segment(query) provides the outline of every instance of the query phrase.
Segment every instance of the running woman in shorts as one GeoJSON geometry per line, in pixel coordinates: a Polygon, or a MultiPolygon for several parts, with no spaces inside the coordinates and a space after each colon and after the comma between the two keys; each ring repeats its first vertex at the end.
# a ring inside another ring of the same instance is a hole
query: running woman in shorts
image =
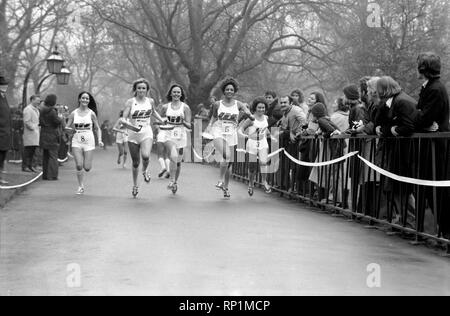
{"type": "Polygon", "coordinates": [[[127,101],[122,120],[122,125],[131,124],[137,131],[128,128],[128,144],[133,164],[132,172],[133,178],[133,184],[132,195],[136,198],[139,192],[138,180],[139,168],[142,156],[143,164],[143,175],[146,183],[150,183],[151,179],[149,171],[150,157],[153,144],[153,133],[151,125],[151,117],[153,116],[159,121],[163,121],[160,116],[154,109],[154,100],[148,97],[150,86],[149,82],[145,79],[139,79],[133,83],[133,89],[134,97],[127,101]]]}
{"type": "Polygon", "coordinates": [[[163,106],[161,116],[167,120],[166,124],[160,126],[160,139],[164,144],[165,150],[169,153],[170,161],[170,182],[168,187],[175,195],[178,190],[178,181],[181,171],[181,164],[184,153],[184,149],[187,147],[188,141],[187,129],[191,129],[191,118],[192,116],[190,108],[185,102],[186,98],[184,90],[180,85],[175,84],[171,86],[167,95],[167,99],[169,103],[163,106]]]}
{"type": "Polygon", "coordinates": [[[230,198],[229,183],[232,171],[232,162],[238,142],[238,123],[240,112],[244,112],[253,121],[253,116],[245,104],[235,99],[235,96],[239,89],[238,83],[235,79],[231,78],[225,80],[221,86],[222,91],[224,95],[224,100],[215,103],[213,107],[212,118],[207,130],[210,131],[214,138],[214,145],[218,156],[220,160],[220,178],[216,187],[224,192],[224,198],[230,198]]]}
{"type": "MultiPolygon", "coordinates": [[[[159,161],[161,169],[160,173],[158,174],[158,178],[162,179],[163,177],[167,179],[170,179],[170,161],[169,154],[166,149],[165,144],[165,133],[161,133],[160,125],[156,124],[155,124],[157,132],[156,141],[158,161],[159,161]]],[[[161,104],[157,109],[158,114],[162,115],[162,110],[165,105],[166,104],[161,104]]]]}
{"type": "Polygon", "coordinates": [[[269,145],[267,138],[270,134],[269,127],[269,118],[265,115],[268,107],[268,103],[264,97],[259,97],[254,100],[251,107],[251,110],[254,115],[255,119],[254,121],[247,119],[241,126],[239,130],[240,135],[248,139],[247,143],[246,150],[249,155],[249,185],[248,192],[250,196],[253,196],[256,176],[259,166],[261,166],[261,172],[263,179],[264,188],[266,193],[271,193],[271,188],[267,181],[269,145]]]}
{"type": "MultiPolygon", "coordinates": [[[[94,129],[97,130],[98,139],[102,140],[101,128],[100,128],[96,114],[90,108],[96,108],[96,101],[89,92],[83,92],[78,96],[79,107],[70,114],[67,126],[73,130],[74,134],[72,140],[72,150],[76,165],[77,177],[79,186],[77,194],[81,195],[85,193],[85,172],[90,172],[92,168],[93,154],[96,146],[95,142],[94,129]]],[[[105,146],[100,140],[99,143],[100,147],[105,146]]]]}
{"type": "Polygon", "coordinates": [[[122,165],[123,168],[126,168],[126,164],[128,153],[127,147],[128,139],[128,132],[126,128],[122,126],[123,111],[121,111],[119,115],[119,119],[116,123],[113,128],[113,130],[116,134],[115,139],[116,137],[116,145],[117,143],[119,153],[117,163],[119,165],[123,164],[122,165]],[[123,156],[123,161],[122,159],[123,156]]]}

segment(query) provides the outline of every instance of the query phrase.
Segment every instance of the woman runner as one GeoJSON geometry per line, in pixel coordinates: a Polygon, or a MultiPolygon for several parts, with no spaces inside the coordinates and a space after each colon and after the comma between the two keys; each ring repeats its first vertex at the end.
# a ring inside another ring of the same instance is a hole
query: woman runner
{"type": "Polygon", "coordinates": [[[251,107],[251,110],[255,117],[254,121],[247,119],[241,126],[239,130],[240,135],[248,139],[246,148],[249,155],[249,185],[248,192],[250,196],[254,196],[254,189],[256,176],[259,165],[261,165],[261,172],[263,179],[264,188],[266,193],[271,193],[271,188],[267,181],[267,169],[269,149],[269,144],[267,138],[270,134],[269,127],[269,118],[265,115],[268,107],[268,103],[264,97],[261,97],[254,100],[251,107]],[[247,129],[248,133],[244,134],[247,129]]]}
{"type": "Polygon", "coordinates": [[[150,158],[153,142],[153,133],[151,125],[151,117],[154,116],[158,121],[162,121],[160,116],[154,109],[154,100],[147,97],[150,89],[150,83],[145,79],[140,79],[134,82],[133,87],[134,97],[127,101],[122,120],[122,124],[134,126],[128,128],[128,143],[131,156],[133,163],[132,173],[133,177],[133,185],[132,194],[135,199],[139,192],[138,180],[139,168],[142,156],[143,164],[143,175],[146,183],[150,183],[151,179],[149,171],[150,158]]]}
{"type": "MultiPolygon", "coordinates": [[[[166,149],[165,144],[165,133],[161,133],[160,125],[156,124],[155,123],[157,133],[156,140],[157,152],[158,160],[160,164],[161,170],[159,174],[158,173],[158,178],[162,179],[163,178],[170,179],[170,161],[169,154],[166,149]]],[[[162,115],[162,110],[165,105],[166,104],[161,104],[157,109],[158,114],[162,115]]]]}
{"type": "Polygon", "coordinates": [[[128,133],[126,128],[124,128],[122,123],[121,123],[123,116],[124,111],[120,111],[119,119],[116,123],[113,128],[113,130],[116,134],[116,145],[117,143],[119,153],[117,163],[119,165],[123,164],[122,165],[123,168],[126,168],[126,164],[128,153],[127,147],[128,139],[128,133]],[[123,161],[122,159],[123,156],[123,161]]]}
{"type": "MultiPolygon", "coordinates": [[[[79,107],[74,111],[70,115],[67,126],[73,129],[74,133],[75,133],[72,139],[72,151],[75,159],[79,188],[76,194],[81,195],[85,193],[85,184],[84,182],[85,176],[84,172],[90,172],[92,168],[93,156],[93,152],[95,149],[95,143],[94,128],[96,129],[100,140],[101,140],[101,131],[96,114],[89,108],[96,108],[96,101],[89,92],[81,92],[78,98],[79,107]]],[[[100,148],[105,145],[100,141],[99,142],[100,148]]]]}
{"type": "Polygon", "coordinates": [[[180,85],[175,84],[171,86],[167,95],[167,99],[169,103],[163,106],[161,116],[168,121],[165,125],[160,126],[160,139],[164,144],[166,150],[169,154],[170,160],[170,182],[168,187],[175,195],[178,190],[178,181],[181,171],[181,164],[184,154],[184,150],[187,146],[187,129],[191,129],[191,111],[189,107],[185,102],[186,98],[184,90],[180,85]]]}
{"type": "Polygon", "coordinates": [[[214,144],[216,151],[220,158],[220,178],[216,188],[223,191],[225,198],[230,198],[229,183],[232,170],[232,161],[238,141],[238,121],[241,110],[253,121],[254,117],[245,104],[235,99],[235,96],[239,89],[238,82],[232,78],[225,80],[221,86],[222,91],[224,95],[224,100],[215,103],[213,107],[212,118],[207,130],[210,131],[214,138],[214,144]]]}

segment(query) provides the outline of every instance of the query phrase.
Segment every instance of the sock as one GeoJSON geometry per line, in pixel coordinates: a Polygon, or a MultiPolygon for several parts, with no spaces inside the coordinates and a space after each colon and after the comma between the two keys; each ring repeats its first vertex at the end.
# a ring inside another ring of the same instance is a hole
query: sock
{"type": "Polygon", "coordinates": [[[171,160],[170,159],[166,159],[165,164],[166,162],[166,170],[170,171],[171,160]]]}
{"type": "Polygon", "coordinates": [[[166,167],[165,160],[163,158],[159,158],[159,162],[161,167],[161,170],[167,169],[166,167]]]}

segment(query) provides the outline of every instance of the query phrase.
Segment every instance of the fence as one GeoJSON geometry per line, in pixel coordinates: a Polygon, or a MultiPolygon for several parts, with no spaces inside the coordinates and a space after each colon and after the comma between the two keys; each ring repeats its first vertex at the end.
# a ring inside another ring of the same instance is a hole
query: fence
{"type": "MultiPolygon", "coordinates": [[[[369,136],[352,137],[347,135],[329,139],[318,137],[304,137],[296,145],[282,140],[280,146],[285,149],[284,153],[272,159],[272,165],[280,164],[276,172],[268,176],[275,191],[292,198],[296,198],[312,205],[324,208],[338,214],[345,214],[356,218],[368,220],[371,225],[380,224],[390,227],[395,231],[413,234],[417,243],[424,238],[439,241],[447,245],[450,251],[450,180],[450,170],[449,166],[450,133],[441,134],[418,134],[408,138],[381,138],[369,136]]],[[[237,152],[233,170],[235,178],[248,181],[248,156],[244,155],[244,160],[241,152],[237,152]]]]}

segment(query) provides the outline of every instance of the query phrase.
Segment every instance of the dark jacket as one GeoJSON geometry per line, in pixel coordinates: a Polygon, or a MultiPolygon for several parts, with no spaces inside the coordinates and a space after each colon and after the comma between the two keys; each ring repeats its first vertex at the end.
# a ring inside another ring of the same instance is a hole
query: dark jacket
{"type": "Polygon", "coordinates": [[[423,131],[430,127],[435,121],[439,126],[439,132],[446,132],[450,131],[449,120],[449,98],[447,90],[444,84],[443,85],[439,78],[429,80],[425,88],[422,89],[417,108],[420,110],[417,117],[416,125],[419,131],[423,131]]]}
{"type": "Polygon", "coordinates": [[[56,149],[59,147],[61,140],[61,127],[64,119],[58,117],[57,110],[53,107],[44,106],[40,113],[40,124],[41,128],[40,145],[43,149],[51,150],[52,149],[56,149]]]}
{"type": "Polygon", "coordinates": [[[380,113],[380,109],[378,104],[375,104],[372,102],[367,105],[369,121],[365,126],[363,132],[368,135],[375,135],[376,133],[376,127],[380,125],[378,125],[379,121],[378,121],[380,113]]]}
{"type": "Polygon", "coordinates": [[[331,136],[331,134],[337,130],[339,131],[339,130],[338,126],[331,121],[330,118],[326,117],[323,117],[318,120],[318,124],[322,132],[323,136],[327,138],[331,136]]]}
{"type": "Polygon", "coordinates": [[[402,92],[394,97],[391,105],[390,109],[385,112],[386,117],[383,120],[381,127],[382,132],[385,137],[394,137],[391,131],[392,127],[397,126],[396,131],[400,136],[407,137],[412,135],[415,131],[415,124],[417,117],[418,112],[416,106],[417,104],[415,100],[404,92],[402,92]]]}
{"type": "Polygon", "coordinates": [[[267,115],[269,118],[269,128],[273,127],[274,126],[281,120],[283,116],[283,112],[282,112],[277,99],[271,104],[270,104],[267,111],[267,115]]]}
{"type": "Polygon", "coordinates": [[[353,106],[350,110],[349,118],[349,122],[350,128],[354,128],[357,123],[361,121],[362,121],[365,126],[369,123],[369,116],[368,111],[364,104],[360,104],[353,106]]]}
{"type": "Polygon", "coordinates": [[[10,150],[11,146],[11,117],[10,108],[7,101],[6,96],[4,98],[0,93],[0,151],[6,151],[10,150]]]}

